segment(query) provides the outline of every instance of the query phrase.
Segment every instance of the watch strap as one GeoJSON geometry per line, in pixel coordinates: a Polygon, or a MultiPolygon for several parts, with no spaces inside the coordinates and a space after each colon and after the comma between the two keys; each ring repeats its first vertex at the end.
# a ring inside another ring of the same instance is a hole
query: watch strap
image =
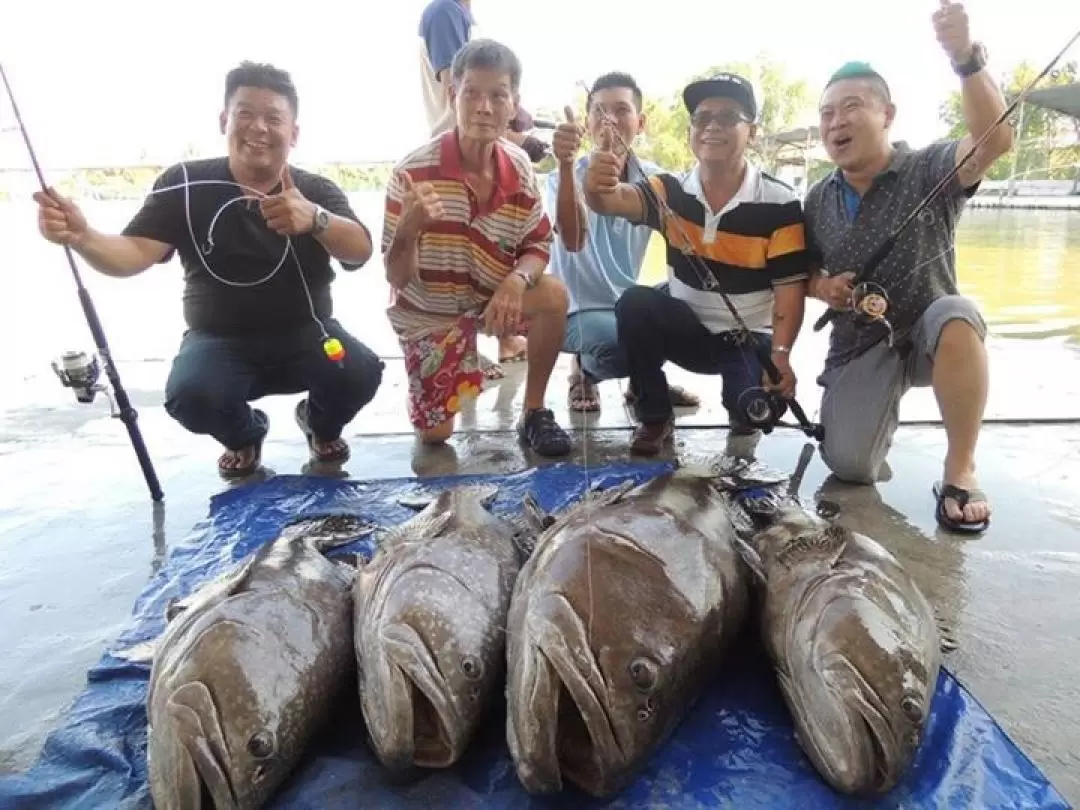
{"type": "Polygon", "coordinates": [[[985,47],[979,42],[972,43],[971,53],[967,61],[961,64],[953,63],[952,66],[955,73],[962,78],[967,78],[977,73],[985,67],[987,61],[985,47]]]}

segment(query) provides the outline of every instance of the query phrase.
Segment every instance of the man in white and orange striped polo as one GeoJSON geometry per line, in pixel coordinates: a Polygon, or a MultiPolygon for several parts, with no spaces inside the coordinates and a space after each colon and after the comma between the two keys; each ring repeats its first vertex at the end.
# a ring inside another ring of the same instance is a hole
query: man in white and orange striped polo
{"type": "Polygon", "coordinates": [[[564,339],[568,305],[567,291],[561,282],[545,272],[553,234],[530,159],[524,151],[504,138],[517,109],[522,66],[511,49],[490,39],[471,41],[456,54],[451,69],[451,97],[457,125],[409,154],[397,165],[387,190],[382,246],[388,281],[395,292],[387,314],[402,346],[409,380],[408,417],[426,444],[447,441],[463,401],[479,392],[483,377],[475,347],[479,330],[497,336],[528,334],[528,362],[523,414],[518,426],[519,438],[541,456],[562,456],[570,452],[570,439],[545,406],[546,388],[564,339]]]}

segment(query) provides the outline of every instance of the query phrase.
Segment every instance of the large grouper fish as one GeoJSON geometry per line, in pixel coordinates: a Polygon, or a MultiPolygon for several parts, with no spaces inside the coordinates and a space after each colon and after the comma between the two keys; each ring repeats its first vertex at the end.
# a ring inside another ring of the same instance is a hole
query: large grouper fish
{"type": "MultiPolygon", "coordinates": [[[[810,513],[796,499],[793,488],[776,498],[772,492],[743,512],[748,519],[740,524],[740,549],[759,582],[762,597],[761,630],[785,702],[793,718],[797,740],[823,779],[840,793],[868,796],[888,792],[901,780],[919,748],[938,680],[943,642],[935,612],[912,577],[889,551],[872,539],[810,513]]],[[[809,444],[799,465],[804,469],[813,449],[809,444]]]]}
{"type": "Polygon", "coordinates": [[[515,584],[508,622],[507,739],[520,782],[532,794],[561,791],[565,779],[590,795],[604,798],[629,786],[649,757],[668,739],[708,682],[723,675],[724,654],[743,627],[748,613],[750,574],[735,547],[729,505],[712,470],[697,465],[666,473],[637,486],[630,482],[587,496],[560,515],[540,519],[546,526],[515,584]]]}
{"type": "Polygon", "coordinates": [[[241,560],[234,568],[168,608],[166,629],[158,639],[116,654],[123,659],[153,660],[148,693],[148,779],[152,799],[157,810],[247,810],[262,806],[288,776],[315,735],[349,693],[355,680],[351,635],[353,616],[350,588],[356,568],[323,555],[328,549],[356,540],[373,526],[350,515],[303,518],[285,527],[276,539],[241,560]]]}
{"type": "Polygon", "coordinates": [[[418,768],[445,768],[459,760],[487,711],[505,673],[505,623],[511,594],[522,560],[521,526],[488,510],[499,490],[494,485],[455,486],[433,495],[421,493],[401,502],[421,512],[383,536],[370,562],[359,572],[354,585],[356,616],[354,641],[361,703],[369,742],[382,765],[400,776],[418,768]]]}

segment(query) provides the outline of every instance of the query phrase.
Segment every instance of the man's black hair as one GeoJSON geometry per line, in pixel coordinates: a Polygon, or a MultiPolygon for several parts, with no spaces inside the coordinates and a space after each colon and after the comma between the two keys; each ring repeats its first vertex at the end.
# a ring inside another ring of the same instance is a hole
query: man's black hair
{"type": "Polygon", "coordinates": [[[295,118],[298,114],[298,94],[289,73],[270,64],[244,61],[228,72],[226,78],[224,99],[226,108],[239,88],[244,87],[251,87],[269,90],[286,98],[295,118]]]}
{"type": "Polygon", "coordinates": [[[508,46],[491,39],[477,39],[469,42],[458,51],[453,60],[451,67],[452,80],[456,86],[462,79],[467,70],[487,70],[508,75],[513,93],[517,93],[520,88],[522,69],[519,58],[508,46]]]}
{"type": "Polygon", "coordinates": [[[643,104],[643,94],[635,79],[628,73],[615,71],[607,73],[597,78],[590,89],[586,102],[586,110],[590,109],[594,94],[605,89],[625,88],[631,90],[638,112],[642,112],[643,104]]]}

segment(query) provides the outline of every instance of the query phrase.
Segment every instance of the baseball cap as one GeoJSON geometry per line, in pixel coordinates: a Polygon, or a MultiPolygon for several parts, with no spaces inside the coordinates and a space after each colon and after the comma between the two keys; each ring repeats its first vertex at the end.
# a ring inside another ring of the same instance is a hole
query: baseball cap
{"type": "Polygon", "coordinates": [[[739,103],[751,118],[756,121],[758,112],[753,85],[745,78],[731,72],[721,72],[710,77],[692,82],[683,90],[683,99],[688,111],[692,114],[699,104],[706,99],[720,97],[732,99],[739,103]]]}

